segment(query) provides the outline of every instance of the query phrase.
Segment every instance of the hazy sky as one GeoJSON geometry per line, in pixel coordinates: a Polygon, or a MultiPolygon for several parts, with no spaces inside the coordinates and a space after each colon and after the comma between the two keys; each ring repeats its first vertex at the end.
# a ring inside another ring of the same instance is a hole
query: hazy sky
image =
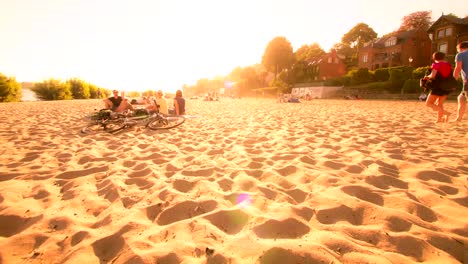
{"type": "Polygon", "coordinates": [[[285,36],[295,50],[303,45],[318,42],[326,52],[336,43],[340,42],[342,36],[358,23],[366,23],[380,36],[396,30],[400,25],[404,16],[417,11],[432,11],[432,17],[434,21],[444,14],[452,13],[460,17],[468,16],[468,5],[466,0],[327,0],[323,1],[313,0],[0,0],[0,73],[14,77],[19,81],[42,81],[49,78],[65,79],[75,77],[108,89],[135,90],[162,89],[171,92],[186,84],[194,84],[199,79],[226,75],[237,66],[243,67],[259,63],[268,43],[277,36],[285,36]]]}

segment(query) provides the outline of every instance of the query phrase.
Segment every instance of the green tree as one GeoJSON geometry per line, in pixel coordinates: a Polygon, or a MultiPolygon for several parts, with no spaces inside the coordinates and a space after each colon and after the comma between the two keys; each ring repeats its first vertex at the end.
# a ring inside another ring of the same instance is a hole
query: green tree
{"type": "Polygon", "coordinates": [[[296,61],[292,68],[285,72],[283,72],[279,75],[282,75],[284,81],[291,84],[298,82],[302,83],[307,82],[314,80],[314,76],[310,62],[318,56],[325,54],[325,51],[321,48],[319,44],[315,43],[309,45],[303,45],[294,53],[296,61]]]}
{"type": "Polygon", "coordinates": [[[419,12],[415,12],[403,17],[402,22],[398,30],[400,31],[417,30],[427,31],[430,27],[432,25],[431,18],[431,11],[417,11],[419,12]]]}
{"type": "Polygon", "coordinates": [[[35,83],[31,90],[36,94],[36,97],[42,100],[68,100],[73,99],[69,83],[64,83],[59,80],[53,79],[43,81],[42,83],[35,83]]]}
{"type": "Polygon", "coordinates": [[[21,101],[22,95],[22,93],[21,84],[17,82],[15,78],[14,77],[10,77],[10,78],[0,73],[0,102],[16,102],[21,101]]]}
{"type": "Polygon", "coordinates": [[[272,87],[277,87],[278,89],[278,91],[276,92],[283,93],[290,93],[291,91],[291,89],[287,83],[280,79],[275,79],[277,80],[272,80],[269,85],[272,87]]]}
{"type": "Polygon", "coordinates": [[[82,80],[76,78],[68,79],[66,83],[70,86],[70,88],[71,92],[74,99],[89,99],[91,96],[90,91],[89,84],[88,84],[82,80]]]}
{"type": "Polygon", "coordinates": [[[262,74],[256,71],[259,70],[254,66],[249,66],[242,69],[240,73],[240,78],[238,81],[238,85],[239,89],[238,94],[243,96],[249,94],[254,89],[263,87],[262,74]]]}
{"type": "Polygon", "coordinates": [[[236,87],[239,88],[238,93],[241,95],[245,95],[250,93],[252,89],[261,88],[264,84],[262,79],[263,73],[261,72],[263,67],[257,67],[260,65],[255,65],[251,66],[243,67],[237,67],[228,75],[226,79],[232,82],[236,83],[236,87]]]}
{"type": "Polygon", "coordinates": [[[274,73],[276,78],[279,72],[285,69],[289,69],[293,64],[295,59],[292,46],[290,42],[284,37],[276,37],[268,44],[262,57],[262,65],[269,71],[274,73]]]}
{"type": "Polygon", "coordinates": [[[343,48],[348,47],[353,50],[352,56],[350,62],[353,65],[357,65],[358,60],[358,55],[359,51],[363,46],[366,43],[373,40],[377,37],[377,33],[365,23],[358,23],[358,24],[345,34],[344,34],[342,38],[342,42],[343,48]]]}
{"type": "Polygon", "coordinates": [[[297,49],[295,53],[294,53],[296,61],[307,61],[317,56],[325,54],[325,52],[320,46],[318,43],[314,43],[310,45],[304,45],[297,49]]]}
{"type": "Polygon", "coordinates": [[[377,33],[365,23],[358,23],[357,25],[353,27],[350,31],[343,35],[342,40],[342,44],[347,44],[351,47],[356,48],[362,48],[363,44],[370,41],[376,38],[377,37],[377,33]]]}
{"type": "Polygon", "coordinates": [[[344,62],[347,66],[347,69],[351,69],[357,66],[357,58],[355,53],[355,49],[352,48],[349,44],[341,43],[337,43],[332,47],[338,52],[336,53],[340,54],[344,56],[344,62]]]}

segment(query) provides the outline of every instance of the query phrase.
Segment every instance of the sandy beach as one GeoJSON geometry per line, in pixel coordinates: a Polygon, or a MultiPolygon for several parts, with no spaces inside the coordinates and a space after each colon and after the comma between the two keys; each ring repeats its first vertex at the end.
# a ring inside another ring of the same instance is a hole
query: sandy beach
{"type": "MultiPolygon", "coordinates": [[[[103,105],[97,100],[7,103],[0,104],[0,161],[0,263],[106,263],[209,264],[373,263],[468,263],[468,116],[460,123],[435,124],[436,113],[417,101],[317,100],[297,104],[277,103],[274,99],[246,98],[242,99],[223,99],[218,102],[187,100],[188,118],[180,127],[165,131],[133,128],[118,134],[82,135],[79,130],[87,123],[86,115],[103,105]]],[[[455,114],[456,101],[446,103],[447,110],[455,114]]]]}

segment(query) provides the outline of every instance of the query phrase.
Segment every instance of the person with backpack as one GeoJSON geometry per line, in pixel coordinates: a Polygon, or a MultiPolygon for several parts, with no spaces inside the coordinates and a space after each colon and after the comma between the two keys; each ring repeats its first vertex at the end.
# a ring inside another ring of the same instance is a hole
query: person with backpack
{"type": "Polygon", "coordinates": [[[431,108],[435,111],[437,111],[437,123],[444,122],[442,121],[448,122],[448,118],[451,113],[443,109],[443,105],[447,98],[450,91],[445,88],[448,82],[449,77],[452,78],[452,67],[448,62],[444,61],[445,57],[445,53],[441,52],[433,52],[433,58],[434,62],[431,66],[431,70],[430,74],[424,77],[424,79],[431,82],[431,89],[429,94],[426,100],[426,106],[431,108]]]}

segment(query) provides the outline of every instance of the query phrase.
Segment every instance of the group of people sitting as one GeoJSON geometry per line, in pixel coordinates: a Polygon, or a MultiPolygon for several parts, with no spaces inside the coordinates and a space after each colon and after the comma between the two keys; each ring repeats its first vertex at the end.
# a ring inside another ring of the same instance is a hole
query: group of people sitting
{"type": "MultiPolygon", "coordinates": [[[[175,96],[173,100],[173,108],[169,108],[168,101],[164,98],[164,94],[161,90],[157,90],[155,98],[144,97],[142,103],[144,105],[144,109],[148,110],[148,112],[158,112],[167,115],[185,115],[185,100],[183,97],[181,90],[177,90],[175,96]]],[[[109,109],[115,112],[123,112],[127,110],[134,111],[134,106],[124,96],[124,92],[119,93],[117,90],[113,90],[113,95],[103,100],[105,105],[105,109],[109,109]]]]}

